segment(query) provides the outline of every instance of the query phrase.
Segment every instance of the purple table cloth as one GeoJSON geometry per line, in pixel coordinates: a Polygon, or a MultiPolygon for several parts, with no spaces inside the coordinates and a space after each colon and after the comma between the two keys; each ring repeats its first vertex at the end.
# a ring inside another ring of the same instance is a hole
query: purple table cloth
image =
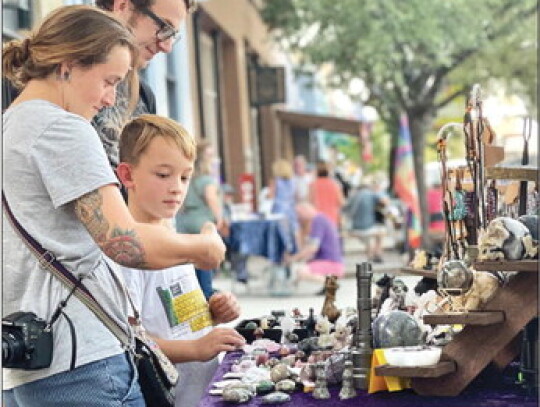
{"type": "MultiPolygon", "coordinates": [[[[291,406],[314,407],[351,407],[355,406],[370,407],[535,407],[539,405],[536,397],[527,395],[526,391],[514,383],[514,377],[517,372],[515,368],[510,372],[506,371],[506,375],[488,368],[472,382],[462,394],[456,397],[424,397],[416,395],[411,389],[399,392],[381,392],[370,394],[364,391],[358,391],[358,396],[348,400],[340,400],[338,396],[340,389],[339,385],[329,387],[331,398],[327,400],[317,400],[313,398],[311,393],[294,392],[291,396],[291,401],[283,404],[284,407],[291,406]]],[[[234,351],[227,354],[214,375],[213,382],[221,380],[224,374],[230,371],[231,365],[242,355],[242,351],[234,351]]],[[[205,397],[199,402],[199,407],[231,407],[237,404],[223,402],[220,396],[209,395],[207,390],[205,397]]],[[[237,405],[248,407],[265,406],[262,402],[262,397],[258,396],[247,403],[237,405]]]]}

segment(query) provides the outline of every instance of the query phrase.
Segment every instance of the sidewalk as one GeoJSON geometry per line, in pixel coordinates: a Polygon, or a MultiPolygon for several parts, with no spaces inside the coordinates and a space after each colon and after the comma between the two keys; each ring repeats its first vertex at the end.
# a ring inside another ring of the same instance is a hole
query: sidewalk
{"type": "MultiPolygon", "coordinates": [[[[242,310],[240,319],[256,318],[268,314],[274,310],[284,310],[289,311],[296,307],[303,313],[308,313],[310,307],[314,308],[315,314],[319,314],[325,298],[314,294],[322,288],[316,283],[302,280],[296,289],[290,288],[288,292],[282,293],[287,295],[272,295],[268,288],[273,269],[272,264],[264,258],[252,257],[248,260],[248,268],[250,279],[247,285],[236,282],[234,278],[221,274],[214,277],[214,288],[225,291],[231,291],[236,295],[241,306],[242,310]]],[[[348,238],[345,241],[345,256],[346,273],[345,277],[339,280],[340,287],[337,292],[336,304],[338,308],[351,307],[356,308],[357,291],[355,274],[356,270],[356,265],[367,260],[361,244],[356,239],[348,238]]],[[[386,272],[393,274],[405,265],[405,261],[399,253],[392,247],[390,239],[385,243],[384,264],[372,264],[373,276],[373,283],[386,272]]],[[[411,290],[420,278],[416,276],[399,276],[411,290]]],[[[239,321],[235,321],[229,325],[234,326],[239,321]]]]}

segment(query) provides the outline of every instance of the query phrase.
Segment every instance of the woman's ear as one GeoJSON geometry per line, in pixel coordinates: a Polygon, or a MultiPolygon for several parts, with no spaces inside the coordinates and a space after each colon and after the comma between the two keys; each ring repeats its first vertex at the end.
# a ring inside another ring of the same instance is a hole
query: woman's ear
{"type": "Polygon", "coordinates": [[[132,188],[134,185],[134,183],[132,175],[132,166],[126,162],[122,162],[117,165],[116,172],[117,176],[126,189],[132,188]]]}

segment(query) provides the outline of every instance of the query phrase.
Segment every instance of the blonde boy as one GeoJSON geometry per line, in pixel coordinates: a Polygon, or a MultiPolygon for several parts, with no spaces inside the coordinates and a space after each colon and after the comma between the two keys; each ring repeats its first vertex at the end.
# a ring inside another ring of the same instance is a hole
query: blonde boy
{"type": "MultiPolygon", "coordinates": [[[[176,406],[197,406],[218,365],[216,356],[219,352],[232,350],[244,344],[244,339],[232,328],[213,328],[213,323],[228,322],[239,316],[239,308],[235,298],[229,293],[215,293],[207,303],[198,283],[193,265],[187,264],[153,272],[122,268],[128,289],[140,312],[143,325],[173,362],[177,364],[180,375],[176,395],[176,406]]],[[[188,189],[196,152],[196,141],[182,126],[170,119],[154,115],[143,115],[131,121],[124,127],[120,140],[120,162],[117,169],[118,176],[128,192],[128,208],[136,220],[143,223],[168,225],[182,204],[188,189]]],[[[212,223],[206,223],[203,228],[216,228],[212,223]]]]}

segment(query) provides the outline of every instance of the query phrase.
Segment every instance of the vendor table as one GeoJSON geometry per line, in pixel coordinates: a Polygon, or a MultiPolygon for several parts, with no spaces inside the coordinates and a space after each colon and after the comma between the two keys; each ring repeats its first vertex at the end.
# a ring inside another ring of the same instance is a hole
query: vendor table
{"type": "MultiPolygon", "coordinates": [[[[348,400],[340,400],[338,396],[341,386],[329,386],[331,398],[327,400],[317,400],[313,398],[311,393],[294,392],[291,396],[291,401],[283,404],[284,407],[294,406],[311,407],[351,407],[355,406],[370,407],[475,407],[530,407],[539,406],[536,396],[529,396],[519,387],[515,384],[514,379],[488,372],[484,376],[480,376],[458,397],[422,397],[409,390],[394,393],[384,392],[369,394],[364,391],[358,391],[358,396],[348,400]]],[[[234,351],[226,354],[214,376],[212,382],[220,381],[225,373],[229,372],[233,363],[243,355],[242,351],[234,351]]],[[[200,403],[198,407],[230,407],[236,405],[222,401],[221,396],[212,396],[207,393],[200,403]]],[[[262,402],[262,398],[257,396],[248,403],[237,405],[248,407],[265,406],[262,402]]]]}
{"type": "Polygon", "coordinates": [[[265,257],[276,264],[280,264],[286,251],[292,252],[295,250],[294,237],[290,232],[285,218],[279,219],[259,219],[236,221],[232,222],[230,228],[229,248],[233,251],[246,256],[253,255],[265,257]]]}

